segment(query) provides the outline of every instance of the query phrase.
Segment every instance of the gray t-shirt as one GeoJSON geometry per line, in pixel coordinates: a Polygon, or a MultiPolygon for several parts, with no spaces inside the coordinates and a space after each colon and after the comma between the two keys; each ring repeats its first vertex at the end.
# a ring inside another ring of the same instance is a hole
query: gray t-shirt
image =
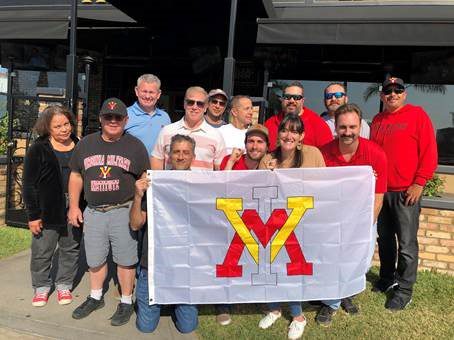
{"type": "Polygon", "coordinates": [[[107,142],[102,140],[101,133],[97,132],[87,136],[80,141],[76,146],[69,164],[72,172],[81,173],[84,183],[84,191],[85,199],[90,206],[109,205],[123,203],[132,199],[134,195],[134,187],[136,179],[145,171],[150,168],[149,158],[145,147],[142,142],[132,135],[124,134],[118,141],[112,142],[107,142]]]}

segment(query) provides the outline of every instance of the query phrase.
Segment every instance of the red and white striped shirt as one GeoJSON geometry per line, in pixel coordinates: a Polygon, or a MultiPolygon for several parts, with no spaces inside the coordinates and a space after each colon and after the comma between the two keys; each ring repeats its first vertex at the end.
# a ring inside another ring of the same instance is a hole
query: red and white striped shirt
{"type": "Polygon", "coordinates": [[[191,170],[213,170],[215,166],[220,166],[222,160],[225,155],[225,143],[223,138],[219,131],[211,126],[204,120],[201,125],[193,129],[187,127],[183,117],[182,119],[174,123],[168,125],[162,128],[152,153],[152,156],[160,160],[164,160],[165,169],[169,169],[171,168],[169,155],[171,138],[176,134],[187,135],[193,138],[196,142],[195,153],[195,158],[191,165],[191,170]]]}

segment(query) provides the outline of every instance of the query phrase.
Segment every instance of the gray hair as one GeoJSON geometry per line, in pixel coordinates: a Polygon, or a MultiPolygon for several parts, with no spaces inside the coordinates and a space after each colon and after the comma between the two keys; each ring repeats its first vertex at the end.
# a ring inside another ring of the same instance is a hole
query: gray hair
{"type": "Polygon", "coordinates": [[[247,99],[251,100],[250,96],[244,95],[237,95],[233,97],[231,101],[231,107],[233,108],[239,106],[239,103],[241,99],[247,99]]]}
{"type": "Polygon", "coordinates": [[[185,93],[185,99],[188,97],[189,93],[194,93],[192,92],[201,93],[205,96],[205,100],[203,101],[207,102],[208,100],[208,94],[205,89],[199,86],[192,86],[188,88],[185,93]]]}
{"type": "Polygon", "coordinates": [[[177,134],[173,136],[172,136],[170,144],[170,154],[172,153],[174,145],[177,143],[183,142],[187,142],[191,145],[192,153],[195,154],[195,148],[196,144],[195,140],[191,137],[186,135],[177,134]]]}
{"type": "Polygon", "coordinates": [[[140,85],[141,82],[152,83],[156,83],[159,90],[161,86],[161,82],[160,79],[156,76],[152,74],[142,74],[137,80],[137,86],[141,86],[140,85]]]}

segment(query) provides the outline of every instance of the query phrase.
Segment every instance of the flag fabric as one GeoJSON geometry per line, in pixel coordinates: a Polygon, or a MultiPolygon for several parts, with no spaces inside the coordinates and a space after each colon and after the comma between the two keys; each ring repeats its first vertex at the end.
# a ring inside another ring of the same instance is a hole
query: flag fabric
{"type": "Polygon", "coordinates": [[[365,289],[365,275],[369,268],[374,249],[376,232],[373,223],[373,211],[375,178],[371,166],[239,171],[149,171],[151,184],[147,192],[148,230],[149,288],[150,304],[178,304],[253,303],[336,299],[354,295],[365,289]]]}

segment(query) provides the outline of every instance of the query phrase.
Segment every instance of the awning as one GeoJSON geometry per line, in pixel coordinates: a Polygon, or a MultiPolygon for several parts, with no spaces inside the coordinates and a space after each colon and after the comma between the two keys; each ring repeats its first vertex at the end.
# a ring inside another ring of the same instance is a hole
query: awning
{"type": "MultiPolygon", "coordinates": [[[[66,39],[68,31],[69,19],[71,5],[69,0],[3,0],[0,4],[0,39],[66,39]]],[[[94,20],[135,23],[134,20],[116,8],[109,4],[92,4],[84,5],[79,3],[78,8],[78,18],[94,20]]]]}
{"type": "Polygon", "coordinates": [[[257,43],[268,44],[327,44],[350,45],[419,46],[454,46],[454,9],[454,5],[402,5],[398,6],[380,5],[372,5],[342,6],[338,5],[326,6],[309,6],[276,8],[276,18],[258,19],[258,26],[257,43]]]}

